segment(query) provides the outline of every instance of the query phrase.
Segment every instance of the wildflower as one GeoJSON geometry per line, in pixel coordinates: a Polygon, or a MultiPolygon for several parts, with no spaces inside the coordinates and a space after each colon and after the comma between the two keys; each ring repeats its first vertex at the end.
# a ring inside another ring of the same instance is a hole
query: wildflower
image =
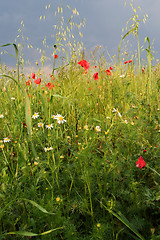
{"type": "Polygon", "coordinates": [[[98,80],[98,72],[96,72],[93,76],[94,79],[97,80],[98,80]]]}
{"type": "Polygon", "coordinates": [[[143,152],[146,152],[145,148],[144,150],[143,148],[143,152]]]}
{"type": "Polygon", "coordinates": [[[139,167],[137,168],[142,169],[145,165],[146,167],[146,164],[142,156],[141,155],[136,163],[136,167],[139,167]]]}
{"type": "Polygon", "coordinates": [[[0,118],[4,118],[4,115],[2,114],[0,114],[0,118]]]}
{"type": "Polygon", "coordinates": [[[53,124],[50,124],[46,125],[46,128],[49,129],[53,128],[53,124]]]}
{"type": "Polygon", "coordinates": [[[33,118],[34,118],[34,119],[39,117],[39,114],[37,113],[33,113],[35,114],[31,117],[33,118]]]}
{"type": "Polygon", "coordinates": [[[31,75],[32,79],[35,79],[35,73],[32,73],[31,75]]]}
{"type": "Polygon", "coordinates": [[[41,83],[41,78],[39,78],[34,81],[35,83],[40,85],[41,83]]]}
{"type": "Polygon", "coordinates": [[[58,57],[57,53],[56,55],[55,53],[54,58],[57,59],[58,57]]]}
{"type": "Polygon", "coordinates": [[[91,90],[90,86],[89,88],[88,88],[90,92],[91,90]]]}
{"type": "Polygon", "coordinates": [[[35,166],[38,165],[38,162],[34,161],[34,164],[35,166]]]}
{"type": "Polygon", "coordinates": [[[107,75],[111,75],[111,73],[110,69],[109,69],[105,70],[105,71],[107,75]]]}
{"type": "Polygon", "coordinates": [[[49,89],[51,89],[55,87],[54,84],[53,84],[49,82],[49,83],[46,84],[46,87],[49,89]]]}
{"type": "Polygon", "coordinates": [[[23,122],[24,129],[25,128],[27,127],[27,124],[23,122]]]}
{"type": "Polygon", "coordinates": [[[4,138],[3,142],[4,140],[4,144],[6,142],[10,142],[11,140],[7,137],[5,138],[4,138]]]}
{"type": "Polygon", "coordinates": [[[61,159],[63,159],[65,157],[61,155],[60,158],[61,159]]]}
{"type": "Polygon", "coordinates": [[[51,147],[46,147],[44,148],[45,152],[52,150],[54,149],[51,147]]]}
{"type": "Polygon", "coordinates": [[[128,60],[123,63],[125,64],[133,62],[131,61],[133,60],[128,60]]]}
{"type": "Polygon", "coordinates": [[[58,198],[57,196],[56,201],[59,202],[60,200],[59,196],[58,198]]]}
{"type": "Polygon", "coordinates": [[[86,60],[82,60],[77,63],[79,64],[86,70],[90,69],[89,68],[89,64],[86,60]]]}
{"type": "Polygon", "coordinates": [[[27,80],[25,84],[27,85],[31,85],[32,83],[32,82],[29,78],[28,81],[27,80]]]}
{"type": "Polygon", "coordinates": [[[57,119],[57,121],[59,124],[63,124],[65,121],[66,123],[66,121],[62,115],[58,114],[55,116],[55,119],[57,119]]]}
{"type": "Polygon", "coordinates": [[[56,115],[51,115],[52,120],[53,119],[56,119],[56,115]]]}
{"type": "Polygon", "coordinates": [[[38,122],[38,127],[43,127],[44,124],[40,122],[39,124],[38,122]]]}
{"type": "Polygon", "coordinates": [[[128,124],[128,121],[126,120],[124,120],[125,124],[128,124]]]}
{"type": "Polygon", "coordinates": [[[100,126],[96,126],[95,128],[96,132],[101,132],[101,130],[100,126]]]}
{"type": "Polygon", "coordinates": [[[0,148],[3,149],[4,148],[4,144],[2,144],[1,146],[0,144],[0,148]]]}
{"type": "Polygon", "coordinates": [[[113,69],[110,65],[109,70],[113,70],[113,69]]]}
{"type": "Polygon", "coordinates": [[[100,228],[101,224],[99,223],[97,223],[97,227],[100,228]]]}
{"type": "Polygon", "coordinates": [[[11,97],[11,100],[15,100],[15,98],[13,97],[11,97]]]}
{"type": "Polygon", "coordinates": [[[84,128],[85,130],[89,130],[88,125],[85,125],[84,128]]]}
{"type": "Polygon", "coordinates": [[[123,74],[119,76],[122,78],[124,78],[126,76],[123,74]]]}

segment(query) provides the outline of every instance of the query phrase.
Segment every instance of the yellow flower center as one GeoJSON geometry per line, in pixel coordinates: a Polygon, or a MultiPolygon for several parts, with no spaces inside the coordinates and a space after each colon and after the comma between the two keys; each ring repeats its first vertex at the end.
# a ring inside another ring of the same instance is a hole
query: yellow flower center
{"type": "Polygon", "coordinates": [[[0,145],[0,148],[3,149],[4,147],[4,145],[0,145]]]}
{"type": "Polygon", "coordinates": [[[63,119],[62,115],[61,117],[60,115],[59,120],[62,121],[63,119]]]}

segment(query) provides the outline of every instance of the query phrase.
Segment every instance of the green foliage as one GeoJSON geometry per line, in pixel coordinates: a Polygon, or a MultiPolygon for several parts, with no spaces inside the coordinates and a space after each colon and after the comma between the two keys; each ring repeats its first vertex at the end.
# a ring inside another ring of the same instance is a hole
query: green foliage
{"type": "MultiPolygon", "coordinates": [[[[160,194],[159,177],[159,158],[160,154],[159,121],[159,91],[160,83],[159,78],[160,68],[159,64],[153,69],[151,65],[151,59],[142,74],[136,73],[136,67],[133,60],[126,65],[119,61],[111,66],[101,53],[101,58],[96,59],[95,52],[102,51],[98,47],[89,59],[90,66],[88,70],[83,69],[77,62],[85,58],[84,52],[81,57],[77,57],[75,52],[67,56],[67,64],[60,64],[55,68],[56,57],[54,61],[50,77],[44,74],[40,76],[40,69],[35,73],[37,78],[41,78],[41,83],[37,85],[31,75],[19,74],[19,66],[16,71],[11,71],[1,64],[0,85],[0,185],[0,239],[35,239],[40,240],[63,239],[67,240],[108,239],[115,240],[130,239],[159,239],[160,232],[159,207],[160,194]],[[142,169],[136,168],[136,163],[141,155],[146,163],[142,169]],[[98,80],[94,79],[93,74],[98,71],[98,80]],[[114,68],[107,72],[109,66],[114,68]]],[[[150,42],[147,37],[144,42],[148,41],[147,53],[151,56],[150,42]]],[[[18,47],[14,45],[18,62],[18,47]]],[[[128,34],[134,32],[133,27],[128,34]]]]}

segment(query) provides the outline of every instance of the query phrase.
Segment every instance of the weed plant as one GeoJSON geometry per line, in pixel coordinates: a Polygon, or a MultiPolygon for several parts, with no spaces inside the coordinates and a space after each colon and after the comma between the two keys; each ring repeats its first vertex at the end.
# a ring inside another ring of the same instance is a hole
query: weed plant
{"type": "MultiPolygon", "coordinates": [[[[17,70],[11,71],[5,65],[0,66],[1,75],[0,86],[0,177],[0,229],[1,233],[0,238],[9,240],[32,239],[42,240],[61,239],[68,240],[107,239],[111,240],[134,239],[151,240],[160,238],[160,216],[159,212],[160,188],[159,184],[160,130],[159,114],[160,110],[160,80],[159,76],[160,70],[159,63],[154,67],[150,66],[151,60],[145,67],[140,74],[136,67],[136,59],[116,62],[110,65],[103,55],[99,60],[92,54],[86,59],[84,52],[80,55],[75,50],[70,52],[71,56],[66,62],[60,61],[60,52],[55,50],[54,55],[53,70],[50,75],[40,75],[40,71],[32,73],[28,76],[20,72],[19,65],[19,53],[17,45],[13,43],[17,58],[17,70]],[[57,68],[55,72],[55,64],[57,64],[57,68]]],[[[150,54],[150,41],[146,39],[149,44],[148,51],[150,54]]],[[[96,51],[101,51],[101,47],[97,47],[96,51]]]]}

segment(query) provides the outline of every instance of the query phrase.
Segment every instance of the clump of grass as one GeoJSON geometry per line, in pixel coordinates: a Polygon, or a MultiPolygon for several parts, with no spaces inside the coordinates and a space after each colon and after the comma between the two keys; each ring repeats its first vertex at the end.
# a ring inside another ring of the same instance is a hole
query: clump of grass
{"type": "MultiPolygon", "coordinates": [[[[55,73],[55,65],[50,76],[40,75],[40,70],[27,76],[19,73],[19,67],[16,72],[8,70],[6,66],[1,65],[0,86],[0,156],[1,162],[0,183],[1,191],[0,195],[1,203],[0,217],[1,221],[1,239],[32,239],[34,236],[39,239],[156,239],[160,233],[158,213],[159,209],[159,157],[160,153],[159,122],[159,74],[160,68],[159,64],[153,69],[150,65],[140,74],[136,72],[134,59],[129,59],[125,62],[111,64],[101,55],[100,59],[96,59],[93,51],[93,58],[86,61],[83,52],[83,58],[73,53],[66,66],[56,63],[63,54],[59,52],[53,62],[58,65],[55,73]],[[139,158],[147,163],[140,169],[136,165],[139,158]],[[150,88],[149,81],[152,87],[152,92],[150,88]]],[[[16,51],[18,68],[18,48],[14,44],[16,51]]],[[[100,52],[100,47],[95,50],[100,52]]]]}

